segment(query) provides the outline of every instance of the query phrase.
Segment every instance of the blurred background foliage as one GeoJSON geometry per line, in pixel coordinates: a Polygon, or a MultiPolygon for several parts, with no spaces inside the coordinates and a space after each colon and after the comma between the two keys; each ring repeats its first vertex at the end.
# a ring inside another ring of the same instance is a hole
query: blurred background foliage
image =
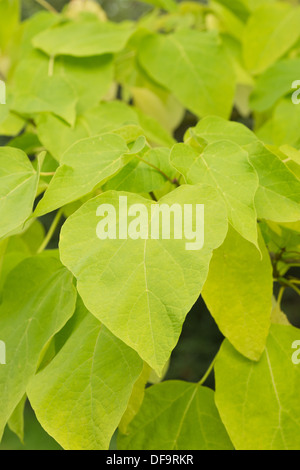
{"type": "MultiPolygon", "coordinates": [[[[136,19],[137,18],[146,11],[150,9],[148,6],[137,1],[127,0],[98,0],[98,2],[106,12],[110,19],[115,21],[119,21],[126,18],[136,19]]],[[[23,0],[22,11],[23,18],[26,18],[39,11],[43,9],[43,6],[40,5],[37,0],[23,0]]],[[[70,1],[68,0],[51,0],[47,2],[52,5],[57,11],[61,11],[64,6],[70,1]]]]}
{"type": "MultiPolygon", "coordinates": [[[[169,368],[165,379],[175,379],[196,382],[202,377],[209,366],[212,358],[217,352],[221,344],[223,337],[201,298],[199,298],[187,317],[179,342],[172,355],[169,368]]],[[[39,424],[28,402],[25,409],[25,442],[21,443],[17,436],[7,428],[0,446],[0,450],[56,450],[61,448],[43,429],[39,424]]],[[[114,21],[121,21],[125,19],[136,19],[151,9],[152,7],[138,1],[128,0],[98,0],[98,2],[105,11],[110,19],[114,21]]],[[[290,289],[286,289],[283,300],[283,309],[292,324],[300,328],[299,313],[299,301],[297,295],[290,289]]],[[[40,3],[44,0],[22,0],[22,18],[25,19],[44,9],[40,3]]],[[[61,11],[69,0],[47,0],[57,11],[61,11]]],[[[61,226],[59,226],[49,248],[57,248],[58,238],[61,226]]],[[[52,219],[48,215],[42,220],[47,229],[51,225],[52,219]]],[[[214,379],[212,373],[205,382],[207,386],[214,387],[214,379]]],[[[291,270],[290,274],[299,275],[299,271],[295,272],[291,270]]],[[[205,0],[192,0],[201,3],[206,3],[205,0]]],[[[235,121],[240,117],[232,116],[235,121]]],[[[183,132],[178,132],[178,139],[183,132]]],[[[286,0],[292,3],[298,3],[291,0],[286,0]]],[[[191,117],[187,113],[186,120],[191,117]]],[[[188,121],[187,128],[192,124],[188,121]]],[[[114,448],[114,438],[111,446],[114,448]]]]}
{"type": "MultiPolygon", "coordinates": [[[[150,10],[152,6],[148,6],[138,1],[128,0],[97,0],[100,5],[106,12],[108,16],[111,20],[118,21],[129,18],[134,20],[141,16],[144,13],[150,10]]],[[[35,0],[23,0],[23,5],[22,10],[23,18],[26,18],[39,11],[44,8],[35,0]]],[[[47,2],[52,5],[57,11],[61,11],[64,6],[70,1],[68,0],[51,0],[47,2]]],[[[205,3],[205,0],[193,0],[200,3],[205,3]]],[[[176,0],[179,2],[181,0],[176,0]]]]}

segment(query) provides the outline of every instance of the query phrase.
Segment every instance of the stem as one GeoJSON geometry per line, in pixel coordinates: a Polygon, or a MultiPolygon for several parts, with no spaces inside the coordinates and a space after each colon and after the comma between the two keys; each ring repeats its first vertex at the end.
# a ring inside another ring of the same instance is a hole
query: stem
{"type": "Polygon", "coordinates": [[[210,374],[213,369],[213,367],[214,367],[217,356],[217,353],[216,355],[208,368],[206,372],[199,382],[198,381],[198,385],[202,385],[206,380],[210,374]]]}
{"type": "Polygon", "coordinates": [[[35,0],[36,2],[47,10],[51,12],[56,14],[58,13],[56,9],[50,4],[45,0],[35,0]]]}
{"type": "Polygon", "coordinates": [[[300,264],[300,259],[290,258],[282,258],[279,260],[285,263],[285,264],[292,265],[295,263],[298,264],[300,264]]]}
{"type": "Polygon", "coordinates": [[[157,199],[153,191],[152,191],[149,193],[152,199],[157,202],[157,199]]]}
{"type": "Polygon", "coordinates": [[[160,173],[167,180],[172,184],[177,184],[175,185],[180,186],[179,182],[175,179],[173,180],[165,173],[159,168],[151,163],[147,161],[135,154],[134,156],[144,163],[150,166],[160,173]]]}
{"type": "Polygon", "coordinates": [[[284,278],[278,278],[278,282],[280,282],[283,286],[287,286],[291,288],[299,295],[300,295],[300,289],[296,287],[293,283],[288,280],[284,278]]]}
{"type": "Polygon", "coordinates": [[[289,283],[289,285],[300,297],[300,289],[296,287],[296,286],[291,283],[289,283]]]}
{"type": "Polygon", "coordinates": [[[43,176],[51,176],[55,175],[55,172],[40,172],[40,175],[43,176]]]}
{"type": "Polygon", "coordinates": [[[285,289],[287,288],[285,286],[281,286],[280,290],[278,295],[277,302],[280,308],[282,299],[285,289]]]}
{"type": "Polygon", "coordinates": [[[38,254],[45,250],[45,249],[48,245],[57,227],[63,213],[63,209],[61,208],[57,213],[47,234],[43,242],[37,252],[38,254]]]}

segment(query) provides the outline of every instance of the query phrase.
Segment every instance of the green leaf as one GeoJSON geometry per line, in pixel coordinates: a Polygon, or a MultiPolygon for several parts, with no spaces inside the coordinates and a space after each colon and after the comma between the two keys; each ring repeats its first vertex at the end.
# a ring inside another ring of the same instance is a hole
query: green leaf
{"type": "Polygon", "coordinates": [[[109,53],[118,52],[124,48],[129,38],[133,32],[133,27],[131,23],[120,23],[102,22],[93,18],[84,18],[77,21],[62,23],[42,32],[33,38],[33,46],[42,50],[50,56],[64,55],[68,55],[76,57],[89,57],[109,53]]]}
{"type": "Polygon", "coordinates": [[[1,104],[0,109],[0,136],[10,136],[15,135],[20,133],[24,127],[25,123],[24,119],[23,119],[15,114],[11,113],[7,104],[1,104]]]}
{"type": "Polygon", "coordinates": [[[246,0],[236,0],[233,2],[230,0],[217,0],[217,2],[229,9],[239,18],[243,21],[247,20],[247,19],[249,15],[249,7],[248,3],[250,3],[246,0]]]}
{"type": "Polygon", "coordinates": [[[12,432],[14,432],[19,438],[22,443],[24,442],[24,409],[27,398],[26,394],[25,394],[15,409],[10,418],[8,422],[8,425],[12,432]]]}
{"type": "Polygon", "coordinates": [[[151,370],[149,366],[145,363],[144,363],[142,371],[140,375],[135,383],[133,387],[132,393],[126,410],[119,425],[119,429],[123,434],[126,433],[128,427],[131,422],[138,412],[141,406],[144,399],[145,392],[145,388],[150,376],[151,370]]]}
{"type": "Polygon", "coordinates": [[[275,298],[273,295],[272,304],[273,304],[271,316],[271,322],[275,324],[284,325],[291,325],[287,317],[281,309],[278,300],[277,302],[275,298]]]}
{"type": "Polygon", "coordinates": [[[76,92],[77,102],[76,110],[78,114],[82,114],[86,109],[93,108],[106,95],[113,80],[114,69],[113,68],[113,56],[109,54],[99,56],[79,58],[68,56],[59,57],[55,61],[52,74],[64,77],[76,92]]]}
{"type": "Polygon", "coordinates": [[[1,186],[0,193],[0,218],[1,222],[0,231],[0,238],[5,236],[24,223],[31,213],[37,189],[38,181],[38,173],[33,169],[32,165],[27,156],[24,152],[18,149],[7,147],[0,147],[0,182],[1,186]]]}
{"type": "Polygon", "coordinates": [[[175,33],[167,35],[148,35],[141,43],[139,53],[139,61],[150,76],[173,93],[184,106],[199,116],[214,114],[227,117],[230,113],[234,96],[235,80],[233,69],[217,35],[209,32],[200,32],[193,30],[180,30],[175,33]]]}
{"type": "Polygon", "coordinates": [[[264,238],[268,247],[269,251],[274,253],[282,251],[286,251],[290,254],[296,254],[298,250],[300,253],[300,221],[292,223],[282,224],[277,224],[273,222],[268,221],[260,224],[264,238]]]}
{"type": "Polygon", "coordinates": [[[257,213],[257,217],[279,222],[291,222],[299,220],[300,216],[300,183],[296,176],[291,172],[280,158],[265,147],[249,129],[239,123],[233,122],[229,122],[217,117],[206,117],[198,124],[194,130],[196,134],[210,143],[216,142],[223,139],[229,140],[242,146],[248,152],[250,162],[258,174],[259,180],[259,186],[255,196],[255,205],[257,213]]]}
{"type": "Polygon", "coordinates": [[[36,134],[37,133],[29,132],[24,132],[23,134],[19,135],[11,140],[10,139],[9,145],[10,147],[19,148],[19,149],[24,151],[26,154],[31,155],[35,154],[42,146],[36,134]]]}
{"type": "Polygon", "coordinates": [[[135,108],[137,115],[139,124],[144,131],[145,135],[149,141],[155,145],[171,147],[175,143],[175,139],[171,136],[169,132],[166,131],[158,121],[145,114],[141,111],[139,109],[135,108]]]}
{"type": "Polygon", "coordinates": [[[233,450],[232,445],[220,418],[214,402],[214,392],[206,387],[202,387],[198,384],[176,381],[168,381],[151,387],[146,390],[144,402],[138,414],[129,426],[127,435],[120,435],[118,440],[120,449],[131,450],[233,450]]]}
{"type": "Polygon", "coordinates": [[[96,186],[104,183],[108,178],[116,173],[125,164],[125,154],[129,151],[125,142],[121,137],[111,134],[105,134],[102,136],[98,136],[80,140],[68,149],[64,154],[61,160],[61,165],[57,170],[43,198],[38,205],[34,215],[39,216],[52,211],[58,208],[78,199],[92,191],[96,186]]]}
{"type": "Polygon", "coordinates": [[[72,276],[61,264],[58,260],[48,257],[37,257],[27,259],[17,266],[9,275],[6,281],[2,303],[0,307],[0,323],[1,339],[6,345],[6,365],[0,367],[0,397],[2,405],[0,412],[0,436],[2,436],[3,430],[7,421],[22,398],[30,381],[37,369],[42,351],[54,334],[60,330],[73,313],[75,308],[76,292],[72,282],[72,276]]]}
{"type": "Polygon", "coordinates": [[[223,245],[214,252],[209,271],[208,277],[203,289],[202,295],[209,310],[224,335],[240,353],[253,360],[258,360],[263,352],[269,330],[272,305],[273,281],[271,260],[261,235],[259,239],[259,246],[262,257],[252,244],[243,239],[231,228],[223,245]]]}
{"type": "Polygon", "coordinates": [[[194,133],[207,141],[207,143],[213,143],[222,140],[229,140],[241,146],[245,146],[254,142],[257,142],[257,138],[253,132],[245,126],[240,124],[236,122],[228,121],[219,117],[213,116],[209,116],[202,119],[193,130],[194,133]]]}
{"type": "Polygon", "coordinates": [[[45,236],[45,232],[44,228],[40,222],[36,220],[31,224],[25,232],[0,241],[0,295],[7,276],[20,262],[36,253],[43,241],[45,236]]]}
{"type": "Polygon", "coordinates": [[[98,106],[85,112],[77,118],[74,127],[70,127],[66,123],[54,116],[48,113],[39,116],[37,120],[37,133],[42,143],[59,162],[63,154],[69,147],[77,141],[84,138],[115,131],[126,125],[133,125],[143,127],[143,132],[149,141],[162,146],[172,146],[174,141],[168,133],[155,121],[122,102],[118,101],[111,101],[113,102],[102,103],[98,106]]]}
{"type": "Polygon", "coordinates": [[[289,5],[282,2],[275,2],[272,6],[264,5],[254,11],[246,26],[243,37],[243,44],[244,60],[246,65],[255,75],[263,72],[290,49],[299,37],[300,8],[293,8],[289,5]]]}
{"type": "Polygon", "coordinates": [[[266,142],[273,145],[279,146],[287,144],[299,147],[300,141],[299,131],[300,121],[300,107],[296,105],[289,99],[281,99],[274,109],[271,118],[267,121],[257,131],[257,136],[266,142]]]}
{"type": "Polygon", "coordinates": [[[258,78],[254,89],[250,99],[251,108],[256,111],[262,112],[267,110],[274,106],[279,99],[287,94],[292,92],[292,85],[295,80],[295,77],[298,77],[300,68],[300,58],[290,59],[292,58],[282,60],[276,63],[258,78]]]}
{"type": "Polygon", "coordinates": [[[31,256],[31,252],[25,242],[18,236],[14,236],[0,241],[0,292],[2,293],[3,286],[8,275],[20,262],[27,258],[31,256]]]}
{"type": "Polygon", "coordinates": [[[175,169],[171,167],[169,160],[170,156],[170,150],[166,148],[155,148],[148,151],[141,157],[144,161],[144,162],[138,159],[134,159],[128,164],[114,177],[109,180],[104,187],[104,190],[114,189],[115,190],[142,193],[148,193],[160,189],[167,180],[166,175],[172,180],[177,173],[175,169]],[[158,170],[162,172],[161,174],[158,170]]]}
{"type": "Polygon", "coordinates": [[[224,30],[234,37],[239,41],[243,34],[244,30],[244,25],[243,21],[238,18],[230,9],[226,4],[226,7],[220,4],[220,2],[212,1],[210,3],[210,7],[220,22],[222,26],[222,31],[224,30]]]}
{"type": "Polygon", "coordinates": [[[299,330],[291,326],[281,325],[272,325],[264,354],[258,363],[252,362],[237,353],[227,340],[223,344],[215,366],[216,380],[216,402],[221,418],[234,445],[237,450],[299,450],[300,408],[298,393],[300,385],[300,372],[299,365],[293,364],[292,359],[293,350],[292,345],[295,340],[299,340],[299,330]]]}
{"type": "Polygon", "coordinates": [[[72,334],[58,354],[50,364],[33,378],[28,387],[28,397],[40,422],[47,432],[52,436],[67,450],[99,450],[108,449],[111,438],[125,411],[135,382],[142,370],[142,361],[135,352],[115,337],[91,315],[88,313],[72,334]]]}
{"type": "Polygon", "coordinates": [[[19,62],[14,74],[13,79],[14,90],[13,95],[12,102],[10,106],[12,110],[16,111],[22,115],[29,116],[44,112],[51,112],[62,118],[67,122],[73,126],[76,116],[76,110],[77,96],[71,84],[64,76],[53,74],[51,69],[52,65],[50,60],[43,54],[37,51],[33,51],[25,60],[19,62]]]}
{"type": "Polygon", "coordinates": [[[74,274],[78,281],[78,290],[87,308],[114,334],[138,352],[143,359],[160,374],[178,340],[183,322],[187,313],[198,298],[206,278],[213,249],[219,246],[224,240],[227,230],[227,224],[224,203],[212,187],[200,186],[182,186],[161,199],[158,203],[171,206],[175,203],[183,207],[183,204],[205,204],[204,246],[201,250],[195,251],[186,250],[186,239],[174,239],[174,227],[171,227],[171,239],[113,239],[99,240],[95,231],[100,218],[95,217],[99,204],[112,204],[116,211],[116,230],[119,231],[119,196],[127,196],[128,206],[138,203],[145,205],[150,218],[152,201],[131,193],[109,191],[87,202],[67,220],[61,232],[60,251],[62,261],[74,274]]]}
{"type": "Polygon", "coordinates": [[[297,178],[278,157],[259,142],[250,145],[247,148],[251,162],[258,174],[260,183],[255,198],[255,203],[258,218],[262,218],[278,222],[292,222],[300,220],[300,182],[297,178]]]}
{"type": "Polygon", "coordinates": [[[42,10],[31,16],[24,21],[22,25],[23,27],[22,41],[20,45],[20,51],[23,57],[24,57],[31,53],[34,49],[32,42],[34,37],[38,34],[57,24],[62,20],[60,16],[48,11],[42,10]]]}
{"type": "Polygon", "coordinates": [[[279,150],[283,156],[283,160],[284,162],[287,166],[297,177],[300,181],[300,151],[296,149],[289,145],[282,145],[279,150]]]}
{"type": "Polygon", "coordinates": [[[257,221],[256,212],[254,204],[254,197],[258,187],[258,177],[248,158],[248,153],[236,144],[225,140],[221,140],[206,146],[203,151],[195,149],[185,144],[178,144],[173,147],[170,158],[173,165],[184,177],[186,183],[191,184],[203,183],[211,185],[219,192],[221,197],[223,197],[226,204],[229,221],[236,230],[246,239],[257,245],[257,221]]]}

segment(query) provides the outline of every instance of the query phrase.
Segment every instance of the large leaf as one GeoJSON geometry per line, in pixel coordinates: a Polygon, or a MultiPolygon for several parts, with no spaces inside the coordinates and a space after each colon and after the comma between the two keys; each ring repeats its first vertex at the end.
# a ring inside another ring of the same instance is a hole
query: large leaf
{"type": "Polygon", "coordinates": [[[84,138],[115,131],[120,128],[127,125],[133,125],[140,126],[143,130],[145,135],[150,142],[164,146],[171,146],[174,142],[170,135],[157,123],[131,107],[120,101],[111,101],[113,102],[101,103],[100,105],[86,111],[77,118],[74,127],[70,127],[66,123],[49,113],[45,113],[37,118],[37,132],[40,139],[43,144],[57,160],[60,160],[64,152],[73,144],[77,141],[84,138]]]}
{"type": "Polygon", "coordinates": [[[292,85],[299,73],[300,67],[300,61],[299,57],[294,59],[286,59],[278,62],[271,67],[263,74],[259,77],[250,99],[251,109],[262,112],[267,110],[273,106],[280,98],[292,91],[292,85]]]}
{"type": "Polygon", "coordinates": [[[102,136],[98,136],[80,140],[72,146],[65,152],[61,160],[61,165],[57,170],[43,198],[40,202],[36,210],[35,214],[40,215],[50,212],[60,207],[78,199],[92,191],[99,184],[105,182],[106,179],[118,171],[124,164],[124,154],[129,151],[125,142],[121,137],[111,134],[106,134],[102,136]]]}
{"type": "Polygon", "coordinates": [[[133,31],[133,26],[129,23],[124,23],[116,24],[108,22],[102,22],[94,19],[88,21],[85,19],[74,22],[66,22],[51,28],[38,34],[33,40],[33,45],[37,48],[42,50],[51,56],[64,55],[68,55],[78,57],[87,57],[110,53],[117,52],[124,48],[126,43],[133,31]]]}
{"type": "Polygon", "coordinates": [[[6,282],[2,303],[0,307],[0,325],[1,339],[6,345],[6,365],[0,368],[0,397],[2,405],[0,412],[0,437],[2,435],[5,424],[25,393],[27,386],[37,369],[42,351],[54,334],[61,329],[74,312],[76,297],[76,291],[73,285],[71,274],[54,258],[42,256],[25,260],[14,269],[9,275],[6,282]]]}
{"type": "Polygon", "coordinates": [[[234,96],[235,80],[231,64],[221,45],[220,40],[216,34],[191,30],[181,30],[173,34],[165,35],[148,35],[141,43],[139,55],[140,62],[149,75],[172,92],[181,102],[185,106],[199,116],[214,114],[227,117],[231,110],[234,96]]]}
{"type": "Polygon", "coordinates": [[[216,378],[216,403],[223,422],[236,449],[241,450],[299,450],[300,414],[300,403],[298,397],[298,392],[300,385],[300,370],[299,365],[294,365],[292,361],[293,350],[292,345],[294,341],[299,339],[299,330],[291,326],[281,325],[272,325],[265,352],[258,363],[250,361],[237,353],[226,339],[220,352],[215,366],[216,378]]]}
{"type": "Polygon", "coordinates": [[[229,140],[241,146],[247,145],[257,141],[257,137],[247,127],[240,124],[236,122],[228,121],[219,117],[213,116],[209,116],[201,120],[194,129],[195,133],[207,141],[207,143],[211,143],[216,142],[222,140],[229,140]]]}
{"type": "Polygon", "coordinates": [[[51,62],[48,57],[38,51],[34,51],[27,56],[25,60],[21,60],[17,66],[13,78],[13,92],[11,109],[25,116],[43,112],[51,112],[62,118],[71,125],[75,123],[77,97],[74,88],[64,75],[53,74],[51,67],[51,62]]]}
{"type": "Polygon", "coordinates": [[[222,332],[240,353],[253,360],[258,360],[264,349],[269,330],[272,305],[273,282],[271,261],[262,237],[259,244],[261,255],[252,244],[243,239],[231,228],[223,245],[214,252],[210,266],[208,278],[204,286],[202,294],[208,308],[222,332]]]}
{"type": "Polygon", "coordinates": [[[249,156],[250,162],[257,172],[259,179],[259,186],[255,196],[255,204],[258,218],[263,218],[279,222],[293,222],[299,220],[300,216],[300,183],[296,176],[289,170],[284,162],[276,155],[264,146],[250,130],[241,124],[234,122],[229,122],[217,117],[206,117],[195,128],[196,134],[210,143],[216,142],[223,139],[229,140],[242,146],[248,152],[249,156]]]}
{"type": "Polygon", "coordinates": [[[57,75],[65,78],[71,85],[76,92],[77,102],[76,110],[78,114],[83,113],[86,109],[93,108],[105,95],[108,91],[109,87],[113,80],[113,75],[114,71],[113,66],[113,56],[110,54],[101,55],[101,56],[78,58],[67,56],[60,57],[55,60],[53,71],[53,76],[57,75]]]}
{"type": "Polygon", "coordinates": [[[128,403],[134,383],[142,369],[142,361],[135,352],[115,337],[93,316],[88,311],[86,316],[79,324],[51,364],[35,376],[28,388],[28,396],[36,414],[44,429],[60,443],[66,450],[85,450],[108,449],[111,438],[120,421],[128,403]]]}
{"type": "Polygon", "coordinates": [[[26,221],[32,211],[33,204],[37,189],[38,181],[38,174],[34,169],[26,154],[22,151],[18,149],[7,147],[0,147],[0,218],[1,222],[0,229],[0,238],[17,228],[26,221]]]}
{"type": "Polygon", "coordinates": [[[266,148],[262,143],[258,142],[248,146],[247,149],[249,153],[250,160],[257,172],[259,177],[259,187],[255,197],[255,202],[258,218],[263,218],[278,222],[292,222],[300,220],[300,182],[297,178],[277,156],[266,148]]]}
{"type": "Polygon", "coordinates": [[[244,58],[246,66],[255,74],[263,72],[290,49],[299,37],[300,8],[293,8],[289,5],[282,2],[275,2],[272,6],[266,5],[262,6],[254,11],[248,22],[244,32],[243,39],[244,58]]]}
{"type": "Polygon", "coordinates": [[[121,449],[132,450],[232,450],[232,445],[220,418],[214,402],[214,391],[196,384],[177,381],[168,381],[154,386],[146,390],[144,402],[138,414],[129,426],[126,435],[120,435],[118,441],[121,449]]]}
{"type": "MultiPolygon", "coordinates": [[[[186,315],[198,297],[207,275],[209,262],[214,248],[218,247],[224,240],[227,230],[227,224],[224,203],[212,187],[204,186],[182,186],[161,199],[159,203],[170,207],[175,203],[183,207],[184,204],[205,204],[204,247],[197,251],[186,250],[186,239],[174,239],[174,226],[171,227],[170,235],[171,239],[114,239],[98,240],[96,230],[99,219],[96,215],[97,207],[102,204],[111,204],[116,210],[116,229],[118,234],[119,226],[119,196],[127,196],[128,207],[134,204],[143,204],[148,211],[150,224],[151,206],[156,203],[140,196],[128,193],[109,191],[87,202],[67,220],[62,230],[60,244],[60,250],[62,262],[77,276],[79,292],[87,308],[117,336],[139,353],[141,357],[160,374],[179,338],[182,325],[186,315]]],[[[124,230],[124,216],[121,212],[121,226],[124,230]]]]}
{"type": "Polygon", "coordinates": [[[248,157],[248,153],[236,144],[228,141],[223,140],[207,145],[203,152],[185,144],[178,144],[173,147],[170,159],[175,168],[184,176],[185,182],[191,184],[204,183],[214,186],[226,203],[229,221],[243,237],[257,245],[257,222],[256,211],[254,205],[254,197],[258,187],[258,177],[256,172],[250,163],[248,157]]]}

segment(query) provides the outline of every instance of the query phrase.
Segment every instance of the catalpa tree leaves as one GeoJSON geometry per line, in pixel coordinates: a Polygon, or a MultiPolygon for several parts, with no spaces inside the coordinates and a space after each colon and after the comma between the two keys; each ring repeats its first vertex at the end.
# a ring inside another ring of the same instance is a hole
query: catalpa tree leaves
{"type": "Polygon", "coordinates": [[[299,386],[300,374],[298,366],[292,363],[290,351],[292,343],[299,338],[298,329],[285,325],[272,325],[265,351],[260,362],[256,363],[248,360],[236,352],[232,346],[226,341],[220,351],[216,365],[216,403],[221,416],[233,443],[237,449],[242,450],[264,449],[269,450],[294,450],[299,448],[299,440],[298,436],[300,423],[299,402],[297,398],[297,390],[299,386]],[[235,397],[234,403],[232,399],[233,392],[235,397]]]}
{"type": "Polygon", "coordinates": [[[26,391],[27,385],[37,370],[44,348],[51,339],[65,324],[75,311],[76,291],[73,285],[71,274],[54,258],[37,257],[24,260],[9,275],[4,288],[3,299],[0,308],[0,320],[1,338],[6,343],[7,359],[6,367],[1,367],[0,375],[2,407],[0,417],[0,431],[1,437],[7,421],[26,391]]]}
{"type": "Polygon", "coordinates": [[[119,196],[127,197],[128,206],[135,204],[144,204],[151,218],[151,208],[155,203],[140,196],[129,193],[109,191],[90,200],[68,219],[61,234],[60,246],[61,260],[73,273],[78,281],[77,288],[87,308],[111,331],[123,341],[138,352],[143,359],[160,374],[178,340],[184,319],[186,315],[198,297],[206,278],[213,249],[218,247],[224,240],[227,230],[227,220],[224,213],[224,203],[215,190],[208,186],[183,186],[160,199],[159,204],[169,206],[176,204],[182,207],[189,203],[205,204],[205,243],[203,249],[198,251],[186,251],[186,239],[174,239],[174,226],[171,226],[171,239],[113,239],[99,240],[96,231],[99,220],[96,215],[98,207],[102,204],[111,204],[117,212],[116,231],[122,230],[117,219],[124,216],[119,211],[119,196]],[[159,269],[163,263],[164,270],[159,269]]]}
{"type": "Polygon", "coordinates": [[[230,62],[223,49],[218,37],[212,33],[203,33],[190,30],[182,30],[166,36],[154,35],[144,38],[139,53],[139,61],[149,75],[169,90],[189,109],[199,116],[214,114],[227,117],[231,109],[234,92],[234,73],[230,62]],[[191,90],[197,89],[196,97],[191,90]]]}
{"type": "Polygon", "coordinates": [[[213,391],[198,384],[192,384],[176,381],[168,381],[151,387],[146,392],[142,407],[130,425],[127,434],[119,436],[120,449],[132,450],[141,448],[149,450],[233,450],[232,445],[220,418],[214,402],[214,395],[213,391]],[[164,432],[167,425],[169,429],[167,436],[164,432]]]}
{"type": "Polygon", "coordinates": [[[217,142],[225,138],[239,145],[248,152],[249,160],[258,175],[259,183],[254,202],[258,218],[262,218],[279,222],[291,222],[299,220],[300,216],[300,181],[287,167],[285,163],[256,137],[250,130],[237,123],[224,121],[220,118],[214,117],[209,117],[202,120],[193,131],[206,142],[210,144],[217,142]]]}
{"type": "Polygon", "coordinates": [[[202,153],[191,147],[185,144],[178,144],[173,147],[171,155],[171,161],[174,166],[183,175],[186,182],[190,184],[204,183],[213,186],[220,194],[226,204],[228,213],[228,219],[238,232],[247,239],[255,244],[257,243],[257,233],[256,212],[254,204],[254,197],[258,187],[258,177],[248,158],[248,153],[236,144],[223,140],[207,145],[202,153]],[[227,165],[230,159],[230,166],[227,165]]]}
{"type": "Polygon", "coordinates": [[[20,150],[7,147],[1,147],[0,150],[0,215],[1,220],[0,233],[0,238],[4,237],[25,222],[27,218],[31,215],[34,201],[36,194],[39,176],[28,159],[26,154],[20,150]],[[17,211],[15,209],[17,204],[17,211]]]}
{"type": "Polygon", "coordinates": [[[28,55],[26,62],[21,62],[17,67],[14,76],[14,83],[16,91],[13,95],[11,106],[12,110],[22,115],[35,115],[36,113],[51,112],[62,118],[68,123],[73,125],[76,117],[76,110],[77,96],[72,86],[64,75],[53,74],[49,68],[51,65],[47,57],[35,51],[28,55]]]}
{"type": "Polygon", "coordinates": [[[84,317],[51,364],[39,373],[30,383],[27,391],[31,404],[44,428],[66,449],[75,450],[107,449],[112,435],[117,427],[127,407],[133,385],[142,369],[142,362],[138,355],[131,349],[111,334],[96,318],[86,311],[84,317]],[[58,419],[54,411],[60,409],[60,418],[58,419]],[[83,428],[84,432],[78,433],[79,426],[83,428]],[[63,373],[64,380],[60,381],[63,373]]]}
{"type": "Polygon", "coordinates": [[[0,448],[61,448],[71,450],[163,450],[170,451],[217,450],[299,450],[300,407],[298,398],[300,362],[299,307],[300,283],[300,147],[299,6],[294,2],[270,0],[218,0],[179,2],[172,0],[140,0],[134,12],[124,6],[114,22],[115,0],[105,12],[95,0],[70,2],[58,13],[51,2],[40,2],[40,11],[23,20],[31,9],[21,8],[19,0],[0,0],[0,83],[2,92],[0,114],[0,448]]]}
{"type": "Polygon", "coordinates": [[[267,5],[263,5],[259,8],[257,8],[249,20],[245,29],[243,40],[243,53],[246,66],[255,74],[263,72],[293,46],[299,37],[299,33],[298,24],[300,16],[300,8],[293,8],[289,5],[282,2],[276,2],[271,8],[267,5]]]}
{"type": "Polygon", "coordinates": [[[43,51],[50,56],[67,55],[78,57],[88,57],[95,56],[107,53],[117,52],[123,48],[133,31],[131,23],[118,25],[113,23],[96,21],[92,16],[92,19],[75,22],[68,22],[58,25],[37,35],[33,40],[34,47],[43,51]]]}
{"type": "Polygon", "coordinates": [[[61,159],[61,164],[57,171],[36,211],[36,215],[40,215],[44,213],[50,212],[59,207],[76,200],[90,192],[98,185],[103,184],[108,178],[116,173],[126,163],[126,154],[130,152],[125,142],[121,137],[111,134],[103,134],[105,135],[84,139],[71,146],[61,159]]]}
{"type": "Polygon", "coordinates": [[[138,133],[145,136],[152,144],[170,147],[175,142],[167,131],[160,126],[157,122],[145,116],[144,114],[120,101],[110,101],[90,108],[79,115],[73,127],[71,127],[66,123],[52,114],[48,113],[44,113],[36,120],[38,136],[41,142],[49,151],[56,160],[60,161],[63,155],[69,147],[77,141],[87,137],[92,137],[104,133],[116,132],[120,129],[126,126],[135,126],[138,133]]]}
{"type": "Polygon", "coordinates": [[[241,354],[255,361],[259,359],[264,350],[267,336],[269,331],[273,289],[272,274],[272,266],[263,239],[259,237],[259,242],[260,253],[253,245],[243,238],[234,230],[230,229],[223,245],[215,251],[210,266],[209,274],[202,293],[204,299],[209,310],[223,333],[241,354]],[[218,285],[218,291],[215,290],[218,285]]]}

